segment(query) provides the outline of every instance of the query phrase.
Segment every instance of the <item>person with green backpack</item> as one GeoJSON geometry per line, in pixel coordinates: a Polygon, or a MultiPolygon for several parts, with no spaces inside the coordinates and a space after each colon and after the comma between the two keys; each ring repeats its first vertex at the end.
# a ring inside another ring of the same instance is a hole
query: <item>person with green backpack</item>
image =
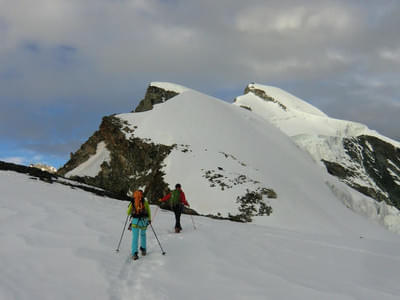
{"type": "Polygon", "coordinates": [[[146,231],[147,227],[151,224],[151,212],[150,207],[148,201],[144,197],[142,190],[136,190],[133,194],[133,198],[130,203],[128,207],[127,213],[131,218],[131,223],[129,226],[128,230],[132,231],[132,249],[131,247],[132,256],[131,256],[133,260],[137,260],[139,258],[138,254],[138,250],[139,234],[140,236],[140,242],[141,244],[140,249],[142,256],[146,256],[146,231]]]}
{"type": "Polygon", "coordinates": [[[183,210],[183,205],[190,207],[187,201],[184,193],[182,189],[180,184],[179,183],[175,185],[175,190],[174,190],[159,200],[160,202],[164,202],[169,201],[169,205],[171,209],[172,211],[173,209],[175,216],[175,233],[179,233],[182,229],[180,222],[180,218],[183,210]]]}

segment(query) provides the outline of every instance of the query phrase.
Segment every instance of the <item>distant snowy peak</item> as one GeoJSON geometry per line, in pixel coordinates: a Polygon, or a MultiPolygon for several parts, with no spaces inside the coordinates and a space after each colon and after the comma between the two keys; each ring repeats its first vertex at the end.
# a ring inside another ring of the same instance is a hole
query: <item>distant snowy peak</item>
{"type": "Polygon", "coordinates": [[[247,86],[245,90],[245,94],[236,98],[234,104],[248,109],[259,115],[273,124],[291,137],[308,135],[315,136],[340,137],[355,137],[363,135],[373,136],[378,138],[397,147],[400,147],[400,143],[382,135],[373,130],[369,129],[366,125],[356,122],[332,118],[305,101],[286,92],[280,88],[252,83],[247,86]]]}
{"type": "Polygon", "coordinates": [[[379,201],[385,201],[400,208],[400,143],[382,135],[362,124],[350,121],[331,118],[308,103],[278,88],[256,84],[249,84],[245,90],[245,94],[236,98],[234,104],[252,111],[277,127],[291,138],[301,148],[309,153],[315,161],[326,167],[327,171],[358,191],[379,201]]]}
{"type": "Polygon", "coordinates": [[[272,100],[266,101],[266,95],[260,96],[260,92],[255,93],[252,90],[244,95],[236,98],[234,104],[248,109],[259,115],[279,128],[285,133],[291,137],[305,134],[309,135],[338,136],[356,136],[369,133],[368,129],[364,124],[331,118],[324,114],[319,114],[310,109],[311,105],[304,105],[300,102],[296,103],[292,105],[287,101],[282,101],[282,98],[276,95],[272,100]]]}
{"type": "Polygon", "coordinates": [[[328,116],[318,109],[301,99],[279,88],[271,86],[264,85],[252,83],[247,86],[245,90],[245,94],[250,92],[267,101],[271,101],[277,104],[284,110],[295,110],[306,113],[319,116],[328,116]]]}

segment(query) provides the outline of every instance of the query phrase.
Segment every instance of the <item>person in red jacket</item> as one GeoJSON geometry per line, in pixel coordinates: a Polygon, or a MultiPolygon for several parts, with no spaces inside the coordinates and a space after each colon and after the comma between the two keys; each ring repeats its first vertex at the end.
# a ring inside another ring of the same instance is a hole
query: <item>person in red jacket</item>
{"type": "Polygon", "coordinates": [[[175,217],[175,233],[179,233],[182,229],[180,222],[180,218],[183,210],[184,205],[189,207],[189,205],[187,201],[184,193],[182,189],[180,184],[179,183],[175,185],[175,190],[174,190],[159,200],[160,202],[164,202],[169,201],[170,208],[174,211],[175,217]]]}

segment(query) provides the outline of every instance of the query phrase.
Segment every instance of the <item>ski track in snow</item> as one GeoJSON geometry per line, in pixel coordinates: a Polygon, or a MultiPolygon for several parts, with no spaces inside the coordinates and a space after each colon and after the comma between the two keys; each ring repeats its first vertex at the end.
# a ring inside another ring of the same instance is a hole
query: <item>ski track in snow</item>
{"type": "MultiPolygon", "coordinates": [[[[324,253],[340,253],[340,256],[355,259],[361,254],[366,261],[373,261],[377,259],[387,260],[389,264],[396,264],[400,267],[400,257],[362,249],[365,241],[363,237],[358,240],[329,237],[334,241],[325,242],[326,237],[305,234],[282,230],[274,230],[266,231],[261,228],[256,228],[255,231],[262,231],[262,236],[267,238],[271,247],[266,249],[260,244],[259,235],[251,239],[250,243],[256,245],[259,251],[266,252],[266,257],[276,257],[285,266],[268,263],[268,274],[259,269],[249,271],[247,267],[249,263],[245,260],[236,262],[240,273],[246,274],[253,272],[272,281],[277,281],[289,285],[293,288],[311,296],[318,295],[318,299],[332,299],[332,292],[328,292],[311,278],[287,275],[284,270],[296,270],[299,266],[291,266],[291,262],[298,260],[304,261],[304,267],[317,265],[317,273],[326,267],[328,271],[334,268],[343,272],[351,272],[344,263],[329,261],[324,253]],[[300,248],[294,248],[290,246],[294,241],[300,248]]],[[[155,287],[150,284],[153,274],[163,273],[163,268],[170,259],[176,260],[178,253],[173,253],[162,256],[161,251],[153,236],[148,238],[149,242],[148,247],[150,251],[146,257],[141,257],[136,261],[132,261],[129,256],[121,253],[116,255],[119,268],[115,268],[115,274],[108,274],[114,281],[109,292],[111,299],[131,299],[132,295],[141,299],[175,299],[167,296],[170,292],[168,285],[155,287]]],[[[200,224],[200,231],[194,230],[187,215],[183,217],[187,229],[182,234],[176,234],[167,229],[161,230],[158,235],[163,245],[172,246],[189,239],[190,240],[197,235],[204,235],[204,231],[209,232],[210,239],[214,241],[222,238],[226,242],[234,240],[235,232],[229,234],[223,233],[224,238],[218,233],[213,234],[209,224],[203,224],[200,220],[195,221],[200,224]]],[[[229,275],[224,274],[223,268],[219,268],[217,258],[227,254],[225,249],[211,249],[207,247],[201,249],[200,253],[206,253],[201,261],[206,261],[211,258],[214,266],[206,276],[211,276],[213,281],[220,281],[223,286],[229,285],[229,275]]],[[[343,291],[335,295],[335,299],[354,299],[346,294],[346,286],[343,291]]],[[[396,293],[381,293],[380,297],[394,298],[396,293]]],[[[243,297],[252,290],[261,289],[256,285],[245,290],[243,297]]],[[[243,240],[237,240],[233,246],[242,247],[243,240]]],[[[243,299],[240,294],[235,296],[231,294],[230,299],[243,299]]],[[[171,212],[161,212],[168,218],[172,218],[171,212]]],[[[336,283],[339,291],[344,282],[340,281],[336,283]]],[[[185,261],[191,258],[184,255],[180,258],[185,261]]],[[[360,290],[368,290],[367,286],[359,286],[360,290]]],[[[229,268],[226,262],[221,263],[225,268],[229,268]]],[[[365,293],[377,293],[373,289],[365,293]]],[[[129,250],[129,243],[124,241],[128,244],[124,251],[129,250]]],[[[191,299],[204,299],[195,296],[191,299]]],[[[231,261],[235,261],[236,250],[235,254],[231,261]]]]}

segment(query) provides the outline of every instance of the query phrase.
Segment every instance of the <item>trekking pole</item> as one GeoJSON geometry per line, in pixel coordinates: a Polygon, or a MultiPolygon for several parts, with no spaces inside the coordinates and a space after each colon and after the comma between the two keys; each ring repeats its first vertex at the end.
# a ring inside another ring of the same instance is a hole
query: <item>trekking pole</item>
{"type": "Polygon", "coordinates": [[[123,229],[118,245],[117,250],[116,248],[116,252],[119,252],[120,245],[123,237],[127,222],[128,222],[129,215],[127,215],[125,223],[123,229]]]}
{"type": "Polygon", "coordinates": [[[151,227],[154,234],[157,240],[159,245],[162,252],[162,255],[165,255],[165,251],[163,249],[159,240],[153,227],[151,223],[150,226],[151,227]]]}
{"type": "Polygon", "coordinates": [[[155,218],[159,209],[159,207],[158,205],[152,218],[153,222],[155,218]]]}
{"type": "Polygon", "coordinates": [[[191,215],[192,222],[193,224],[194,230],[196,230],[196,227],[194,221],[193,215],[191,215]]]}

